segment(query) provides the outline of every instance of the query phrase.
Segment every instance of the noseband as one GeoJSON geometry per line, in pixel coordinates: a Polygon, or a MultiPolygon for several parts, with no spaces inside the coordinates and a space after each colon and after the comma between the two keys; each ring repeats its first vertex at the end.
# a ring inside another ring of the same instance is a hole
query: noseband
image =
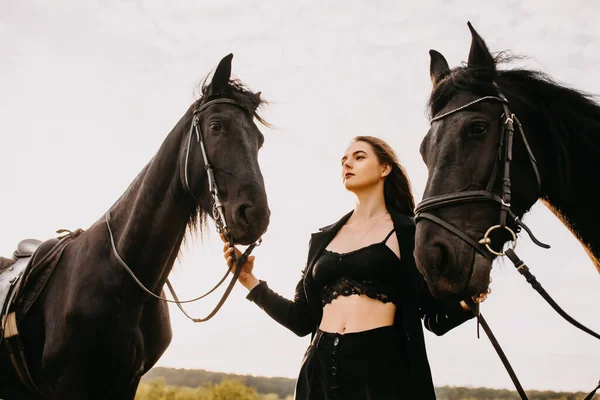
{"type": "Polygon", "coordinates": [[[512,240],[512,250],[516,245],[517,239],[515,231],[507,225],[507,216],[511,218],[517,226],[525,229],[533,241],[539,246],[545,248],[551,247],[536,239],[531,231],[511,210],[511,190],[510,167],[513,156],[513,149],[514,135],[516,126],[527,151],[528,157],[536,178],[538,190],[541,191],[541,180],[536,161],[519,120],[509,109],[509,102],[495,83],[498,94],[497,96],[484,96],[457,108],[434,117],[429,122],[433,123],[484,101],[494,101],[502,104],[504,111],[502,117],[503,131],[497,147],[497,155],[492,172],[485,190],[468,190],[429,197],[423,200],[415,209],[415,215],[416,221],[426,219],[439,225],[451,232],[476,250],[481,255],[491,261],[494,256],[505,256],[506,252],[498,252],[492,249],[490,235],[495,229],[505,229],[510,233],[512,240]],[[452,205],[474,202],[492,202],[500,205],[499,223],[490,227],[480,240],[475,240],[455,226],[428,212],[432,210],[452,205]],[[499,168],[503,168],[502,185],[502,192],[500,196],[492,191],[497,178],[499,168]]]}
{"type": "MultiPolygon", "coordinates": [[[[118,252],[109,221],[110,217],[110,210],[105,214],[105,221],[107,225],[113,251],[118,262],[129,274],[141,289],[153,297],[166,302],[175,303],[185,316],[194,322],[205,322],[212,318],[219,310],[226,300],[234,286],[248,257],[255,248],[261,244],[261,237],[254,243],[250,244],[238,260],[236,253],[232,252],[232,266],[215,286],[206,293],[193,299],[185,300],[179,300],[172,285],[168,278],[166,282],[167,286],[172,295],[174,300],[170,300],[157,295],[143,285],[130,268],[121,257],[118,252]],[[206,318],[193,318],[186,313],[180,304],[195,302],[207,296],[216,290],[225,280],[234,264],[236,267],[232,278],[222,297],[211,313],[206,318]]],[[[203,111],[216,104],[230,104],[246,110],[242,105],[232,99],[224,98],[217,98],[203,104],[194,111],[188,136],[184,166],[184,179],[183,184],[185,189],[198,204],[200,199],[192,192],[189,182],[188,166],[193,134],[200,145],[201,153],[208,180],[209,190],[212,201],[212,216],[219,234],[223,234],[233,249],[234,245],[233,238],[229,230],[224,214],[224,208],[219,196],[218,188],[212,167],[209,162],[202,132],[199,122],[200,115],[203,111]]]]}

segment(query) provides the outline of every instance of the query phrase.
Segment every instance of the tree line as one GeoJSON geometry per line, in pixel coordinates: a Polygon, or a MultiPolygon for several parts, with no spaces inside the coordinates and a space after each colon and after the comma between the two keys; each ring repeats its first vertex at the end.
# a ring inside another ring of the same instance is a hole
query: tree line
{"type": "MultiPolygon", "coordinates": [[[[291,400],[295,385],[295,379],[280,377],[273,378],[258,376],[229,374],[198,369],[181,369],[157,367],[149,371],[143,378],[136,400],[291,400]]],[[[515,391],[497,389],[447,386],[435,387],[438,400],[520,400],[519,394],[515,391]]],[[[581,400],[588,394],[581,392],[527,391],[528,400],[581,400]]],[[[600,400],[600,393],[592,399],[600,400]]]]}

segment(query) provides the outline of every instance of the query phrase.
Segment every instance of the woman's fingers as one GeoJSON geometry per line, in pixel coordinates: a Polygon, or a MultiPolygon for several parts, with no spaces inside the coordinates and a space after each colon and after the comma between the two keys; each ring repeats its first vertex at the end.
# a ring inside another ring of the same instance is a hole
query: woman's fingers
{"type": "Polygon", "coordinates": [[[242,253],[237,249],[235,247],[231,247],[229,243],[230,242],[228,242],[224,244],[223,250],[225,257],[235,250],[238,257],[241,256],[242,253]]]}
{"type": "MultiPolygon", "coordinates": [[[[235,263],[237,263],[242,254],[242,253],[228,242],[224,240],[223,253],[226,263],[231,272],[234,267],[234,258],[233,253],[235,249],[235,255],[235,263]]],[[[247,259],[245,263],[242,267],[242,271],[240,271],[240,279],[243,279],[248,276],[252,273],[255,256],[251,255],[247,259]]],[[[224,239],[224,238],[221,234],[221,238],[224,239]]]]}
{"type": "Polygon", "coordinates": [[[486,300],[489,293],[491,293],[491,291],[489,288],[488,291],[483,293],[481,293],[478,295],[473,297],[473,299],[476,303],[480,303],[486,300]]]}
{"type": "Polygon", "coordinates": [[[487,296],[487,293],[483,293],[478,296],[478,297],[474,299],[476,301],[474,302],[480,303],[486,300],[487,296]]]}
{"type": "Polygon", "coordinates": [[[234,249],[231,248],[227,249],[224,253],[224,258],[227,259],[231,257],[233,250],[234,249]]]}
{"type": "MultiPolygon", "coordinates": [[[[224,254],[224,258],[226,259],[227,265],[231,267],[233,249],[229,248],[224,254]]],[[[245,265],[246,266],[252,267],[255,260],[255,256],[252,255],[247,258],[245,265]]],[[[237,258],[239,259],[240,253],[238,250],[237,258]]]]}

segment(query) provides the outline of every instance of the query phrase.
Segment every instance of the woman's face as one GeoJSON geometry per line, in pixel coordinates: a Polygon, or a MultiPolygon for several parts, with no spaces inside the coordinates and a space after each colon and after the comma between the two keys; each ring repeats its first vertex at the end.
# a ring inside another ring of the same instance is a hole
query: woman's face
{"type": "Polygon", "coordinates": [[[353,193],[369,187],[382,183],[385,177],[389,172],[389,166],[380,164],[373,148],[369,143],[358,141],[350,144],[346,150],[342,158],[342,178],[345,188],[353,193]]]}

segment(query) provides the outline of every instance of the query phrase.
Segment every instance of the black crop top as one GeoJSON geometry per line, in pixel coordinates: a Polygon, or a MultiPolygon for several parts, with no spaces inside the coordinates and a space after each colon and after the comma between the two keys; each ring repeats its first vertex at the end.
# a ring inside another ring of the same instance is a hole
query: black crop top
{"type": "Polygon", "coordinates": [[[312,271],[313,278],[321,290],[321,297],[323,306],[329,303],[339,296],[347,296],[355,294],[362,294],[385,303],[390,302],[398,305],[400,270],[399,259],[396,255],[385,243],[394,231],[393,229],[383,241],[343,254],[325,250],[316,262],[312,271]]]}

